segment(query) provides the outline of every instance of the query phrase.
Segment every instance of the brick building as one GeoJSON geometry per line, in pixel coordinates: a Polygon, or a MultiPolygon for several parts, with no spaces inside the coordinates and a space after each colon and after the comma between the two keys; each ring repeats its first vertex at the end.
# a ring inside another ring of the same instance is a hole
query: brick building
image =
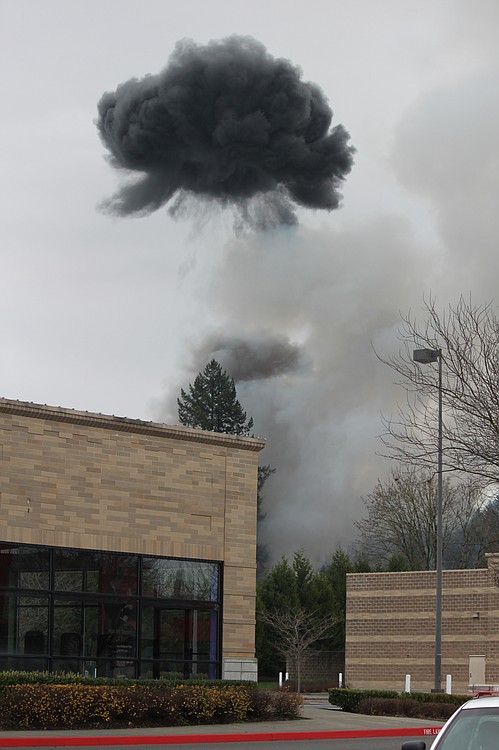
{"type": "Polygon", "coordinates": [[[256,503],[258,453],[264,446],[263,440],[0,399],[0,669],[36,669],[69,670],[91,675],[152,676],[201,673],[211,677],[256,679],[255,639],[256,503]]]}
{"type": "MultiPolygon", "coordinates": [[[[434,688],[435,600],[436,575],[434,571],[415,572],[371,573],[347,574],[347,610],[345,666],[347,687],[404,689],[406,675],[411,674],[411,689],[425,691],[434,688]]],[[[452,692],[466,693],[471,685],[499,685],[499,590],[498,586],[499,554],[488,555],[488,569],[444,570],[442,604],[442,664],[443,688],[446,674],[452,676],[452,692]]]]}

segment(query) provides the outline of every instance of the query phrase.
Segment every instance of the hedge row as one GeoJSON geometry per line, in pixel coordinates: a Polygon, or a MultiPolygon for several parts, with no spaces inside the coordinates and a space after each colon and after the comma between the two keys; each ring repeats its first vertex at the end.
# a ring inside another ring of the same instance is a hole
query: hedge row
{"type": "Polygon", "coordinates": [[[181,685],[226,686],[232,685],[237,686],[245,685],[249,687],[255,687],[255,682],[230,680],[210,680],[201,676],[193,676],[185,679],[182,675],[159,679],[135,679],[125,678],[87,677],[74,673],[58,673],[41,671],[33,672],[10,670],[0,672],[0,691],[4,686],[26,684],[45,684],[64,685],[68,684],[97,685],[128,685],[135,684],[155,686],[170,686],[181,685]]]}
{"type": "Polygon", "coordinates": [[[437,702],[424,702],[407,698],[383,698],[371,697],[361,701],[359,708],[359,713],[378,716],[400,716],[424,719],[432,719],[440,721],[445,721],[456,711],[456,706],[451,703],[437,702]]]}
{"type": "Polygon", "coordinates": [[[7,685],[0,692],[0,729],[116,728],[120,727],[169,726],[238,722],[267,719],[284,719],[297,718],[301,704],[300,696],[282,691],[266,691],[239,685],[220,685],[216,687],[201,685],[179,685],[175,686],[131,684],[127,685],[27,684],[7,685]]]}
{"type": "Polygon", "coordinates": [[[394,690],[376,690],[336,688],[330,688],[329,693],[329,702],[345,711],[355,713],[374,713],[377,706],[381,712],[392,715],[417,716],[425,719],[425,711],[429,714],[427,718],[435,718],[439,710],[428,706],[442,706],[439,716],[451,715],[458,707],[468,700],[470,696],[418,692],[410,693],[400,693],[394,690]]]}
{"type": "Polygon", "coordinates": [[[330,688],[328,692],[329,694],[329,702],[347,712],[358,713],[360,712],[359,708],[362,701],[372,697],[381,698],[399,698],[399,693],[394,690],[364,690],[344,688],[330,688]]]}

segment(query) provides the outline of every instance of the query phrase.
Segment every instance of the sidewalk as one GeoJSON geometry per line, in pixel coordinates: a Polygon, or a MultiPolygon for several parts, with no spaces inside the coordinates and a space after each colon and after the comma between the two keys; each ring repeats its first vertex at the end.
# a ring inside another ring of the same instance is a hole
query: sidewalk
{"type": "Polygon", "coordinates": [[[161,727],[132,729],[94,730],[0,731],[0,747],[31,747],[129,745],[138,744],[142,745],[256,741],[266,741],[288,739],[336,739],[353,737],[406,736],[422,737],[435,735],[440,725],[434,722],[400,717],[379,717],[346,713],[332,707],[327,701],[327,697],[305,696],[301,717],[297,720],[199,726],[161,727]]]}

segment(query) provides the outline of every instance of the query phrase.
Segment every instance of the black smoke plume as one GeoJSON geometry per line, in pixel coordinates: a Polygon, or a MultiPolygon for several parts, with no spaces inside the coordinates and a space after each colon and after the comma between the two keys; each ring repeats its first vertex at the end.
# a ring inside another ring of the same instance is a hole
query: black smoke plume
{"type": "Polygon", "coordinates": [[[123,216],[149,214],[175,198],[173,213],[192,196],[234,208],[240,221],[259,228],[297,223],[293,204],[310,208],[331,210],[337,208],[342,197],[337,190],[352,167],[354,148],[348,145],[349,135],[341,124],[330,129],[333,113],[319,86],[301,80],[301,71],[287,60],[273,58],[258,41],[248,37],[232,36],[200,47],[189,39],[178,42],[166,68],[161,73],[127,81],[114,92],[106,92],[99,101],[97,126],[112,165],[138,175],[120,188],[116,194],[103,203],[104,210],[123,216]]]}
{"type": "Polygon", "coordinates": [[[215,358],[236,382],[262,380],[289,373],[308,369],[312,364],[309,355],[297,344],[291,342],[287,336],[274,334],[247,335],[243,336],[228,335],[219,335],[215,334],[207,337],[195,353],[196,363],[203,363],[215,358]]]}

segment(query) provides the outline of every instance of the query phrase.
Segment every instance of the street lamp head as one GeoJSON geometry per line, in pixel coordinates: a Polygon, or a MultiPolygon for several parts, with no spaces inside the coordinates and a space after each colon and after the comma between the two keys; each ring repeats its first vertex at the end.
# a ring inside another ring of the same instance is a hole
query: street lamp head
{"type": "Polygon", "coordinates": [[[424,364],[429,364],[438,361],[440,354],[440,350],[436,349],[421,349],[413,351],[413,361],[424,364]]]}

